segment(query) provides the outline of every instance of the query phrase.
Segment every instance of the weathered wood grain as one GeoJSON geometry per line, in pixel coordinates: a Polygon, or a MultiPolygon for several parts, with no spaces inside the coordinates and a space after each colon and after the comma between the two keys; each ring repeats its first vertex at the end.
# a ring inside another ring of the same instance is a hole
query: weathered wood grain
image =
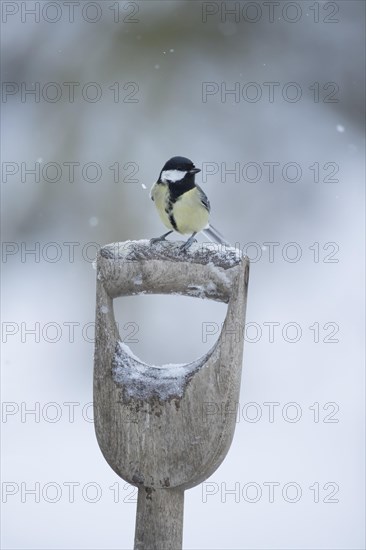
{"type": "Polygon", "coordinates": [[[238,401],[242,366],[243,335],[237,326],[244,326],[249,268],[249,262],[233,249],[220,250],[218,245],[194,245],[185,253],[178,248],[181,243],[167,242],[151,246],[148,241],[132,241],[125,243],[115,243],[102,248],[97,258],[97,291],[94,387],[94,411],[96,435],[101,449],[107,461],[120,477],[139,488],[135,541],[135,549],[177,550],[182,546],[183,501],[184,490],[193,487],[209,477],[221,463],[230,447],[235,427],[235,415],[232,411],[238,401]],[[140,362],[120,340],[113,312],[113,298],[141,293],[166,293],[200,297],[228,303],[227,313],[221,334],[212,349],[203,357],[187,365],[156,367],[140,362]]]}

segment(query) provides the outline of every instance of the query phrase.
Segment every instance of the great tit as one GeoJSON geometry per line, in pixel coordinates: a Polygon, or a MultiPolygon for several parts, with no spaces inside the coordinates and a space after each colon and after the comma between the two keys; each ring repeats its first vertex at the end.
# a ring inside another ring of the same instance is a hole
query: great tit
{"type": "Polygon", "coordinates": [[[190,238],[180,247],[184,250],[188,249],[194,241],[195,235],[202,230],[212,241],[229,246],[220,233],[209,224],[210,204],[206,194],[195,182],[195,175],[202,170],[195,167],[190,159],[176,155],[166,162],[161,171],[157,182],[152,186],[150,194],[151,198],[154,202],[162,222],[170,230],[160,237],[151,239],[152,244],[163,240],[174,231],[183,234],[191,234],[190,238]]]}

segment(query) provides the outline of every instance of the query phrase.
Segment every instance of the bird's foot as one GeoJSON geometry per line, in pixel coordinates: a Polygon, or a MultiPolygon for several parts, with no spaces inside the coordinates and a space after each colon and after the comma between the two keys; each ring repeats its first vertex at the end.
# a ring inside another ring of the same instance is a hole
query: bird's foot
{"type": "Polygon", "coordinates": [[[150,240],[150,244],[155,244],[159,242],[165,241],[166,240],[165,237],[161,238],[163,237],[159,237],[157,238],[151,238],[150,240]]]}
{"type": "Polygon", "coordinates": [[[188,250],[188,249],[192,244],[197,242],[197,241],[194,237],[194,235],[193,235],[184,243],[180,247],[181,250],[184,251],[188,250]]]}
{"type": "Polygon", "coordinates": [[[171,231],[168,232],[159,237],[150,239],[150,244],[155,244],[159,242],[165,241],[167,236],[173,232],[171,231]]]}

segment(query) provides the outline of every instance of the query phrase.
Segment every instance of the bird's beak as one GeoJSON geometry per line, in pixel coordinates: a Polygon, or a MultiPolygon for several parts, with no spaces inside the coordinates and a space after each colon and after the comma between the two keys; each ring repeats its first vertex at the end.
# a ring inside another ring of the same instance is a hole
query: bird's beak
{"type": "Polygon", "coordinates": [[[190,174],[195,174],[200,172],[202,170],[198,168],[194,168],[190,170],[189,171],[190,174]]]}

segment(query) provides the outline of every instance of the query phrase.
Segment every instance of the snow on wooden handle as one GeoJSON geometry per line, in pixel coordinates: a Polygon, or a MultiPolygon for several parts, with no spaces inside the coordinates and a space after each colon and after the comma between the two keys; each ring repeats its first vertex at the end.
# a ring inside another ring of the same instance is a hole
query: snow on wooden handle
{"type": "Polygon", "coordinates": [[[104,280],[106,290],[111,297],[144,293],[168,294],[172,293],[211,299],[228,303],[232,282],[238,267],[243,260],[239,250],[212,243],[208,243],[203,245],[193,244],[188,251],[182,251],[179,243],[165,241],[151,246],[148,241],[128,241],[124,243],[116,243],[106,246],[101,249],[98,261],[98,277],[104,280]]]}

